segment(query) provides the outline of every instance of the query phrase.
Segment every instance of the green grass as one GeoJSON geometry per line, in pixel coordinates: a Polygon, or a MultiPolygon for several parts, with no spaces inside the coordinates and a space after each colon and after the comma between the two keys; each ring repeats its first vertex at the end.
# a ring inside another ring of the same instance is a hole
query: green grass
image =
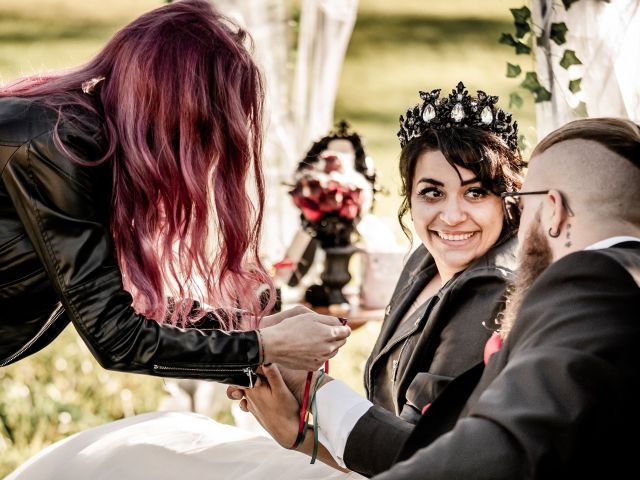
{"type": "Polygon", "coordinates": [[[69,326],[53,344],[27,359],[0,369],[0,478],[9,473],[27,458],[52,442],[79,431],[119,418],[156,409],[165,393],[162,378],[108,371],[99,366],[73,328],[69,326]]]}
{"type": "MultiPolygon", "coordinates": [[[[363,137],[368,151],[374,159],[381,183],[389,189],[391,195],[377,199],[375,214],[393,218],[399,203],[397,165],[399,150],[396,136],[398,116],[409,106],[418,102],[418,90],[441,88],[445,94],[462,79],[471,92],[481,89],[501,97],[500,105],[507,107],[509,93],[515,89],[517,82],[505,78],[506,62],[519,63],[508,47],[496,43],[500,33],[512,30],[509,9],[522,4],[512,0],[397,0],[360,0],[358,17],[342,71],[335,112],[335,119],[346,118],[363,137]]],[[[45,350],[17,364],[0,370],[0,478],[42,447],[69,434],[125,415],[155,409],[164,393],[162,381],[156,378],[105,371],[93,360],[72,329],[68,330],[45,350]]],[[[22,75],[72,67],[87,61],[116,30],[143,12],[164,4],[163,0],[1,0],[0,5],[0,81],[10,81],[22,75]]],[[[331,373],[362,393],[362,368],[379,330],[379,323],[371,323],[354,331],[348,343],[331,362],[331,373]]],[[[525,106],[514,114],[531,142],[535,142],[533,101],[524,92],[525,106]]]]}
{"type": "Polygon", "coordinates": [[[0,81],[7,82],[20,76],[72,67],[83,63],[93,56],[115,31],[140,14],[164,3],[160,0],[81,0],[1,0],[0,5],[0,81]]]}

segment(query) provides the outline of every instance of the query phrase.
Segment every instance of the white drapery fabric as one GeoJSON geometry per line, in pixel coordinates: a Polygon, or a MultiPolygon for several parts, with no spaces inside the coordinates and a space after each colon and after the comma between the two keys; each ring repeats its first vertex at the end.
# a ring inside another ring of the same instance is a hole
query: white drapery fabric
{"type": "Polygon", "coordinates": [[[190,480],[213,479],[254,480],[267,479],[290,480],[364,480],[364,477],[354,472],[344,473],[320,462],[311,465],[308,456],[299,452],[282,448],[273,439],[216,422],[204,415],[182,412],[151,412],[104,424],[65,438],[40,451],[8,476],[4,480],[48,480],[53,479],[76,480],[135,480],[142,479],[165,480],[190,480]]]}
{"type": "Polygon", "coordinates": [[[358,0],[300,0],[299,32],[294,46],[294,28],[292,4],[291,0],[211,0],[220,12],[232,18],[250,33],[255,43],[254,58],[261,67],[266,83],[266,133],[263,158],[266,188],[266,203],[262,250],[267,264],[280,260],[299,227],[299,212],[294,206],[283,183],[291,183],[295,166],[312,143],[328,133],[333,125],[334,106],[342,64],[357,15],[358,0]]]}
{"type": "Polygon", "coordinates": [[[552,22],[565,22],[568,28],[567,43],[559,46],[552,42],[549,57],[543,49],[538,47],[536,51],[537,72],[541,83],[550,87],[552,101],[537,104],[537,129],[538,139],[543,138],[547,133],[576,118],[610,116],[629,118],[640,123],[640,0],[583,0],[576,2],[567,10],[553,0],[533,0],[532,8],[534,24],[542,26],[547,33],[552,22]],[[566,70],[558,64],[565,49],[573,49],[583,65],[575,65],[566,70]],[[569,80],[582,78],[581,91],[574,94],[568,90],[569,80]]]}

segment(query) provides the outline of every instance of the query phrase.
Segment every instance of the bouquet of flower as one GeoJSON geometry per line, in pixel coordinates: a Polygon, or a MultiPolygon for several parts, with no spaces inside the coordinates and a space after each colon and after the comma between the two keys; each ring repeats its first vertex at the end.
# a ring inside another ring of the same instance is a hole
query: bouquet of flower
{"type": "Polygon", "coordinates": [[[347,153],[325,150],[319,154],[316,161],[304,165],[296,171],[294,188],[289,192],[295,205],[301,210],[302,225],[310,234],[319,240],[323,248],[346,246],[351,244],[351,237],[356,223],[363,212],[370,206],[372,199],[372,185],[360,172],[348,166],[354,163],[347,153]]]}

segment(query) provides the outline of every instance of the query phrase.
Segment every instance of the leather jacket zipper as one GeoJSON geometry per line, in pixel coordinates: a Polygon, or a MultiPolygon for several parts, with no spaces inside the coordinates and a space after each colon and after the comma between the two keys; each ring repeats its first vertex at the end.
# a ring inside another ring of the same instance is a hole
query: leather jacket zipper
{"type": "Polygon", "coordinates": [[[57,308],[54,310],[45,323],[42,328],[38,331],[36,335],[32,338],[16,352],[0,362],[0,368],[13,362],[17,358],[21,355],[32,346],[65,311],[63,306],[60,303],[57,308]]]}
{"type": "Polygon", "coordinates": [[[245,373],[249,378],[249,387],[253,389],[253,378],[255,374],[251,367],[225,368],[190,367],[185,367],[167,366],[154,364],[153,369],[157,371],[162,371],[166,373],[170,372],[187,373],[191,373],[214,374],[218,373],[222,375],[227,374],[232,374],[245,373]]]}

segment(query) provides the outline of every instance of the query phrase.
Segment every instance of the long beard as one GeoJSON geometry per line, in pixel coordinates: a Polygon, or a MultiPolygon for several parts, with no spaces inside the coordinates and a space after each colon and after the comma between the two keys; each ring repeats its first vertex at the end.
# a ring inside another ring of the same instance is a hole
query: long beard
{"type": "Polygon", "coordinates": [[[533,283],[552,262],[553,255],[550,245],[541,228],[539,212],[518,253],[516,277],[507,292],[506,305],[500,320],[500,327],[498,331],[503,341],[512,329],[524,297],[533,283]]]}

